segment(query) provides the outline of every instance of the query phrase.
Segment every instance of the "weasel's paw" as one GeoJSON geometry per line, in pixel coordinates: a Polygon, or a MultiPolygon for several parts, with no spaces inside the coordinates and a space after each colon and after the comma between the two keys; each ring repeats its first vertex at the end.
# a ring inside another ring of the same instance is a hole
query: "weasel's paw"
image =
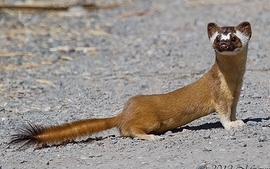
{"type": "Polygon", "coordinates": [[[138,138],[144,140],[152,141],[157,140],[164,140],[164,137],[159,136],[151,134],[139,134],[135,136],[138,138]]]}
{"type": "Polygon", "coordinates": [[[227,127],[224,128],[228,130],[235,127],[240,127],[244,125],[245,125],[243,121],[241,120],[234,120],[236,121],[232,121],[228,124],[230,125],[225,126],[227,127]]]}
{"type": "Polygon", "coordinates": [[[246,124],[241,120],[236,120],[234,121],[228,121],[227,123],[223,124],[223,125],[226,130],[230,130],[232,128],[236,127],[240,127],[246,124]]]}
{"type": "Polygon", "coordinates": [[[165,139],[165,138],[161,136],[157,136],[155,135],[153,140],[160,140],[158,141],[163,140],[165,139]]]}
{"type": "Polygon", "coordinates": [[[239,127],[245,125],[243,121],[241,120],[236,120],[231,122],[231,127],[239,127]]]}
{"type": "Polygon", "coordinates": [[[153,135],[149,135],[149,138],[147,140],[151,141],[158,140],[164,140],[165,138],[161,136],[153,135]]]}

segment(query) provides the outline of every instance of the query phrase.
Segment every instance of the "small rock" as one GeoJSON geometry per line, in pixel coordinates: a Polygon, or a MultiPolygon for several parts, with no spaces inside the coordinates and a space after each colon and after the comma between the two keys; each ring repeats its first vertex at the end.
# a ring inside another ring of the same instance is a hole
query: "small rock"
{"type": "Polygon", "coordinates": [[[135,138],[134,136],[133,141],[140,141],[140,139],[136,137],[135,138]]]}
{"type": "Polygon", "coordinates": [[[116,140],[111,140],[111,144],[115,144],[119,141],[116,140]]]}
{"type": "Polygon", "coordinates": [[[174,133],[171,131],[167,131],[164,135],[170,136],[174,136],[174,133]]]}
{"type": "Polygon", "coordinates": [[[230,136],[234,136],[236,132],[234,131],[236,130],[233,129],[229,130],[229,134],[230,136]]]}
{"type": "Polygon", "coordinates": [[[73,15],[78,16],[82,16],[85,12],[86,14],[86,11],[83,7],[79,6],[75,6],[68,9],[69,14],[75,16],[73,15]]]}
{"type": "Polygon", "coordinates": [[[266,128],[270,127],[270,122],[268,121],[263,121],[261,126],[266,128]]]}
{"type": "Polygon", "coordinates": [[[257,131],[253,131],[252,134],[252,135],[256,136],[254,135],[258,135],[258,132],[257,131]]]}
{"type": "Polygon", "coordinates": [[[205,139],[210,139],[210,133],[206,133],[203,137],[205,139]]]}
{"type": "Polygon", "coordinates": [[[259,143],[260,142],[264,142],[267,141],[267,136],[263,134],[264,135],[260,135],[258,138],[259,143]]]}
{"type": "Polygon", "coordinates": [[[262,97],[261,94],[257,93],[253,93],[252,98],[261,98],[262,97]]]}
{"type": "Polygon", "coordinates": [[[165,148],[172,148],[175,144],[176,146],[176,142],[172,141],[173,142],[168,142],[165,146],[165,148]]]}
{"type": "Polygon", "coordinates": [[[189,132],[189,130],[185,129],[184,130],[183,128],[182,133],[189,132]]]}
{"type": "Polygon", "coordinates": [[[150,87],[146,84],[142,84],[139,86],[143,89],[149,88],[150,87]]]}
{"type": "Polygon", "coordinates": [[[243,147],[247,147],[247,143],[243,142],[239,144],[241,145],[239,146],[243,147]]]}
{"type": "Polygon", "coordinates": [[[205,146],[203,149],[203,151],[208,151],[206,152],[212,151],[212,148],[209,146],[205,146]]]}
{"type": "Polygon", "coordinates": [[[112,76],[112,72],[110,71],[104,71],[102,74],[106,77],[112,76]]]}
{"type": "Polygon", "coordinates": [[[230,136],[231,141],[232,140],[236,140],[236,137],[232,136],[230,136]]]}
{"type": "Polygon", "coordinates": [[[246,124],[249,126],[253,126],[257,125],[257,122],[253,121],[248,121],[246,124]]]}
{"type": "Polygon", "coordinates": [[[66,145],[65,148],[68,152],[69,151],[73,148],[73,144],[71,143],[70,143],[66,145]]]}
{"type": "Polygon", "coordinates": [[[207,169],[207,164],[206,163],[202,163],[195,168],[197,169],[207,169]]]}
{"type": "Polygon", "coordinates": [[[257,147],[263,147],[263,145],[262,144],[258,144],[257,147]]]}

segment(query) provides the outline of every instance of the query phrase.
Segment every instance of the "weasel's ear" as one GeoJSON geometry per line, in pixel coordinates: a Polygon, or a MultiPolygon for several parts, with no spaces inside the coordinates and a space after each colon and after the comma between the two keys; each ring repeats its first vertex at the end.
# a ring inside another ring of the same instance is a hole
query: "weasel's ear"
{"type": "Polygon", "coordinates": [[[235,28],[235,29],[240,31],[240,32],[244,34],[250,38],[252,34],[251,27],[250,23],[247,21],[246,21],[239,23],[235,28]]]}
{"type": "Polygon", "coordinates": [[[220,28],[216,23],[212,22],[210,23],[208,23],[207,30],[208,34],[208,38],[211,39],[211,38],[214,34],[220,30],[220,28]]]}

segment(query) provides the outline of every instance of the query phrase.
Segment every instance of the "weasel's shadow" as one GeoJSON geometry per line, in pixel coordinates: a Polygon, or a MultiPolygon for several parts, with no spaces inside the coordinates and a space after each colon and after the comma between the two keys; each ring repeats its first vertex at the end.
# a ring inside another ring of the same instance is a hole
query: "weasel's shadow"
{"type": "MultiPolygon", "coordinates": [[[[68,144],[73,144],[84,143],[88,143],[86,144],[98,141],[104,140],[110,137],[117,137],[114,135],[108,135],[110,136],[103,137],[99,137],[91,138],[91,137],[84,140],[78,141],[69,141],[62,143],[58,145],[42,145],[34,148],[34,150],[39,150],[44,148],[53,147],[63,147],[67,145],[68,144]]],[[[19,150],[24,150],[29,147],[26,146],[24,145],[20,147],[19,146],[19,150]]]]}
{"type": "MultiPolygon", "coordinates": [[[[219,122],[211,123],[207,123],[197,126],[191,126],[187,125],[182,127],[176,128],[178,129],[170,130],[174,133],[178,132],[182,132],[184,129],[191,130],[205,130],[210,129],[221,128],[223,127],[221,123],[218,121],[219,122]]],[[[265,117],[267,118],[251,118],[243,119],[243,122],[246,123],[250,121],[255,122],[262,122],[264,120],[269,120],[270,118],[270,117],[265,117]]]]}

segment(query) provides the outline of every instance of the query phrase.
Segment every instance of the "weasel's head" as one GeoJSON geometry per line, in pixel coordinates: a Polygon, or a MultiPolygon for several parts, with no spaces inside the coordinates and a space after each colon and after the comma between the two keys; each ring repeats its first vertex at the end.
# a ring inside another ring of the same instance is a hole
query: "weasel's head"
{"type": "Polygon", "coordinates": [[[212,22],[208,24],[208,36],[216,52],[217,52],[224,55],[234,55],[240,52],[248,46],[248,42],[250,39],[252,33],[251,28],[251,26],[249,22],[245,21],[246,22],[242,22],[236,26],[228,26],[220,27],[216,24],[212,22]]]}

